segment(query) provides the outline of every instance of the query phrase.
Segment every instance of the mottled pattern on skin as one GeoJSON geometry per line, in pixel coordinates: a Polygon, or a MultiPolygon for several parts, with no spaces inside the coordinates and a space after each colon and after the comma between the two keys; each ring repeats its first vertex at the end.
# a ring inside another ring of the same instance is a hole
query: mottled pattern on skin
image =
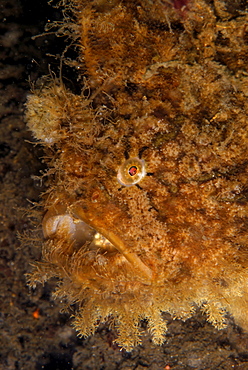
{"type": "Polygon", "coordinates": [[[223,3],[217,0],[215,9],[204,1],[188,1],[183,13],[170,4],[157,1],[91,1],[75,0],[62,5],[74,13],[74,23],[67,17],[57,33],[70,34],[78,48],[78,60],[66,62],[77,66],[82,93],[76,95],[59,80],[46,78],[27,100],[28,127],[44,146],[48,165],[48,189],[43,198],[44,213],[43,228],[47,237],[43,244],[43,261],[37,265],[30,277],[30,283],[43,282],[53,275],[61,279],[55,295],[66,299],[69,304],[78,302],[78,310],[75,316],[75,326],[81,336],[93,334],[98,324],[111,316],[120,333],[116,341],[129,351],[140,342],[139,319],[147,319],[154,343],[163,344],[166,326],[160,313],[169,312],[173,317],[185,319],[191,316],[195,306],[200,306],[214,326],[221,328],[225,326],[225,311],[231,312],[238,324],[247,327],[247,298],[248,260],[247,229],[248,172],[247,69],[248,46],[245,36],[247,15],[239,12],[234,26],[223,3]],[[131,186],[122,186],[117,179],[118,170],[131,158],[139,158],[145,165],[145,174],[138,183],[131,186]],[[241,31],[233,34],[233,27],[241,31]]]}

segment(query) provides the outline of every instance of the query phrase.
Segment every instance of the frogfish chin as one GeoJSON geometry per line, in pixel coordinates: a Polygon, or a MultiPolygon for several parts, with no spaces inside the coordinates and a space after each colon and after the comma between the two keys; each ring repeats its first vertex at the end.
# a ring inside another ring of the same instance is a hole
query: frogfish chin
{"type": "Polygon", "coordinates": [[[165,341],[166,323],[163,317],[164,311],[183,320],[191,317],[196,307],[200,308],[210,322],[217,328],[225,328],[227,312],[246,330],[248,326],[248,103],[248,56],[246,28],[248,15],[236,9],[235,21],[229,12],[216,7],[217,2],[200,0],[183,2],[183,10],[171,2],[140,0],[105,1],[67,0],[63,2],[65,21],[56,25],[58,34],[70,37],[78,55],[74,61],[64,53],[61,61],[71,67],[72,79],[77,74],[75,91],[59,78],[44,77],[28,97],[26,115],[28,127],[43,147],[47,164],[47,190],[42,196],[43,220],[42,261],[36,263],[29,277],[30,286],[56,276],[60,282],[54,294],[69,305],[76,304],[74,325],[80,336],[88,336],[94,333],[99,324],[111,318],[118,331],[117,343],[128,351],[141,342],[142,334],[139,320],[146,319],[154,344],[161,344],[165,341]]]}

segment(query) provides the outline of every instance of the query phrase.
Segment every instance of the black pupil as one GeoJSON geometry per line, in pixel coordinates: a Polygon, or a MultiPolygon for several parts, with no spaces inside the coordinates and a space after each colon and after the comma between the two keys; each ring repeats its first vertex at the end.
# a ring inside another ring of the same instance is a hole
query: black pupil
{"type": "Polygon", "coordinates": [[[138,170],[136,166],[132,166],[128,169],[130,170],[128,171],[130,176],[132,176],[136,175],[136,174],[138,170]]]}

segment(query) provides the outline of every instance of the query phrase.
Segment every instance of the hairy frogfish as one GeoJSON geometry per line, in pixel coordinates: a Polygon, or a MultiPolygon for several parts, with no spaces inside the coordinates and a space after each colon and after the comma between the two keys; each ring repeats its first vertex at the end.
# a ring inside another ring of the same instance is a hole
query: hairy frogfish
{"type": "Polygon", "coordinates": [[[47,164],[46,180],[47,188],[42,197],[42,261],[36,263],[29,277],[29,284],[34,285],[54,277],[58,278],[58,285],[54,295],[65,301],[66,306],[75,305],[74,326],[81,336],[93,335],[99,324],[109,320],[115,325],[118,335],[116,342],[128,351],[141,342],[142,334],[139,320],[145,320],[155,345],[165,341],[166,324],[162,313],[169,313],[173,318],[188,319],[198,306],[215,327],[222,328],[226,325],[226,313],[231,314],[237,323],[245,329],[248,325],[248,98],[248,46],[247,13],[223,1],[110,0],[63,0],[60,5],[63,10],[64,20],[53,24],[58,36],[66,36],[68,45],[61,58],[61,64],[69,66],[74,84],[63,78],[63,67],[60,79],[51,75],[38,81],[27,101],[27,124],[34,137],[44,148],[44,159],[47,164]]]}

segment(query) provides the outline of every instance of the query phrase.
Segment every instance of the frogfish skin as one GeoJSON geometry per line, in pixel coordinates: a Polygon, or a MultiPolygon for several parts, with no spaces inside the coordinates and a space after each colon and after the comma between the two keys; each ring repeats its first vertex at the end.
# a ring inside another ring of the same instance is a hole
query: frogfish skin
{"type": "Polygon", "coordinates": [[[246,329],[248,325],[248,66],[248,48],[247,13],[238,8],[240,1],[231,7],[224,1],[211,2],[202,0],[180,2],[153,0],[64,0],[61,5],[65,16],[62,23],[55,24],[57,34],[69,37],[70,43],[61,58],[62,64],[67,64],[77,85],[74,90],[65,78],[42,77],[28,98],[26,115],[28,127],[43,147],[48,168],[46,175],[47,189],[42,198],[42,261],[37,262],[29,278],[29,284],[42,283],[54,276],[60,281],[54,295],[65,301],[68,306],[76,304],[74,326],[81,336],[93,335],[99,324],[111,318],[118,332],[117,344],[129,351],[141,341],[140,320],[145,319],[155,344],[163,344],[167,327],[162,313],[170,313],[173,318],[188,319],[198,306],[216,328],[223,328],[226,324],[226,313],[231,314],[239,325],[246,329]],[[66,54],[71,47],[78,54],[74,60],[66,54]]]}

